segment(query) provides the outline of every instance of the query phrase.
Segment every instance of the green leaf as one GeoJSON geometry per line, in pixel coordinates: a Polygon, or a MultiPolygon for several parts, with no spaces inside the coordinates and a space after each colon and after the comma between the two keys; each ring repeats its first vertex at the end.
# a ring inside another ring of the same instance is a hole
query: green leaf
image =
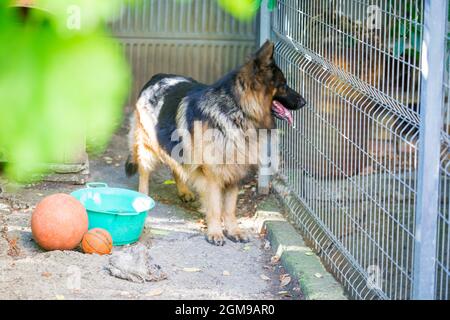
{"type": "Polygon", "coordinates": [[[129,68],[115,41],[108,38],[100,25],[91,27],[82,32],[74,32],[68,29],[60,28],[57,21],[62,18],[55,13],[36,12],[27,22],[20,22],[19,18],[5,10],[4,3],[0,3],[0,116],[0,146],[9,162],[7,173],[12,178],[26,179],[32,171],[37,171],[37,164],[66,160],[80,152],[85,140],[94,141],[93,145],[98,149],[104,148],[113,131],[119,123],[123,104],[127,93],[130,74],[129,68]]]}
{"type": "Polygon", "coordinates": [[[410,38],[411,44],[411,46],[414,50],[419,51],[421,50],[421,44],[422,46],[421,39],[421,34],[419,33],[412,33],[410,38]]]}
{"type": "Polygon", "coordinates": [[[241,20],[245,20],[247,21],[252,19],[255,15],[261,4],[261,0],[217,0],[219,6],[232,15],[236,18],[241,20]]]}
{"type": "Polygon", "coordinates": [[[398,58],[399,57],[403,55],[404,51],[405,48],[403,39],[399,39],[401,40],[397,40],[394,44],[393,52],[394,56],[398,58]]]}
{"type": "Polygon", "coordinates": [[[407,33],[407,27],[406,23],[401,22],[398,24],[398,28],[397,33],[396,35],[399,37],[402,37],[406,35],[407,33]]]}

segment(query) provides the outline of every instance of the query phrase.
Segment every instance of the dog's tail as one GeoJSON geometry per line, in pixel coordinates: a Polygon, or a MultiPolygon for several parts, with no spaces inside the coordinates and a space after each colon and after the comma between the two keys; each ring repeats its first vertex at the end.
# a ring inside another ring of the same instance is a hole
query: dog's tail
{"type": "Polygon", "coordinates": [[[130,177],[136,174],[138,170],[138,166],[136,152],[135,139],[136,117],[134,113],[133,113],[130,118],[130,130],[128,136],[128,142],[130,150],[130,153],[125,163],[125,172],[127,177],[130,177]]]}
{"type": "Polygon", "coordinates": [[[127,177],[130,177],[136,174],[138,170],[138,164],[134,162],[133,157],[132,155],[129,155],[126,161],[125,166],[125,172],[127,177]]]}

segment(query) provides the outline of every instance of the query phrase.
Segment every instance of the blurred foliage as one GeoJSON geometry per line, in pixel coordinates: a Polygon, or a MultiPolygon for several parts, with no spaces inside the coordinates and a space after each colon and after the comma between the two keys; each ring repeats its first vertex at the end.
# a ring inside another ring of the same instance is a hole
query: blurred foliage
{"type": "MultiPolygon", "coordinates": [[[[217,0],[219,5],[225,10],[235,17],[242,20],[249,20],[253,18],[260,7],[263,0],[217,0]]],[[[273,10],[276,4],[277,0],[267,0],[267,5],[269,10],[273,10]]]]}
{"type": "Polygon", "coordinates": [[[405,19],[395,18],[390,30],[390,37],[394,39],[393,48],[393,55],[398,58],[408,56],[415,59],[414,63],[419,64],[422,36],[422,19],[423,5],[422,0],[390,0],[389,5],[390,12],[397,17],[405,16],[405,19]]]}
{"type": "MultiPolygon", "coordinates": [[[[8,162],[7,173],[10,178],[28,179],[29,173],[37,170],[38,164],[56,162],[63,155],[67,160],[81,151],[79,147],[86,137],[90,151],[101,152],[121,120],[121,108],[126,96],[130,77],[130,71],[118,44],[107,34],[105,22],[111,21],[123,2],[133,3],[133,0],[35,0],[35,5],[46,10],[32,10],[25,20],[19,13],[19,10],[10,8],[14,0],[0,0],[0,152],[8,162]]],[[[216,0],[222,8],[238,19],[248,20],[254,17],[263,0],[216,0]]],[[[276,4],[276,0],[268,0],[268,6],[271,10],[276,4]]]]}
{"type": "MultiPolygon", "coordinates": [[[[216,0],[219,6],[235,18],[246,21],[253,19],[261,6],[264,0],[216,0]]],[[[267,8],[271,11],[276,7],[277,0],[266,0],[267,4],[267,8]]],[[[180,2],[190,2],[194,0],[177,0],[180,2]]]]}
{"type": "Polygon", "coordinates": [[[52,163],[63,155],[68,159],[80,152],[79,144],[85,137],[94,149],[103,149],[120,120],[129,82],[129,69],[117,43],[106,35],[104,20],[112,17],[120,2],[116,0],[36,0],[36,5],[49,10],[32,10],[26,20],[20,17],[18,10],[9,8],[10,1],[0,1],[0,148],[8,161],[7,173],[10,177],[23,179],[41,163],[52,163]],[[79,17],[79,28],[73,28],[77,21],[79,17]]]}
{"type": "Polygon", "coordinates": [[[258,8],[257,3],[260,1],[250,0],[217,0],[219,5],[225,10],[234,16],[240,19],[244,20],[248,20],[253,18],[258,8]]]}
{"type": "MultiPolygon", "coordinates": [[[[423,17],[424,5],[423,0],[390,0],[390,9],[391,13],[399,17],[404,16],[408,18],[404,19],[395,19],[390,30],[390,37],[394,39],[393,51],[394,57],[401,58],[410,57],[416,65],[420,65],[420,56],[423,33],[423,17]]],[[[449,60],[450,44],[447,40],[447,63],[449,60]]],[[[447,7],[447,21],[450,22],[450,4],[447,7]]],[[[450,31],[447,34],[447,39],[450,39],[450,31]]],[[[448,70],[450,64],[446,63],[446,69],[448,70]]]]}

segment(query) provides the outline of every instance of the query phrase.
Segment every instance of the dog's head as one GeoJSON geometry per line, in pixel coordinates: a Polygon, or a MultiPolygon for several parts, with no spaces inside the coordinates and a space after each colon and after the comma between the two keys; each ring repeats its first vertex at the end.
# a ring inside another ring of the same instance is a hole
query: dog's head
{"type": "Polygon", "coordinates": [[[266,97],[269,97],[271,112],[273,116],[286,121],[290,124],[294,121],[290,110],[297,110],[305,106],[306,102],[303,97],[287,85],[287,81],[282,71],[276,64],[274,60],[274,44],[270,41],[266,41],[262,47],[256,52],[246,64],[247,72],[251,74],[247,77],[247,81],[253,91],[263,92],[266,97]]]}

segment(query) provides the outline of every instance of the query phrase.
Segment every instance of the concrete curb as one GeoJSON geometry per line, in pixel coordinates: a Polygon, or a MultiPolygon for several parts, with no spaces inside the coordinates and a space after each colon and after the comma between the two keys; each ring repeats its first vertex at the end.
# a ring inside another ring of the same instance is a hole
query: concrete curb
{"type": "Polygon", "coordinates": [[[302,292],[307,300],[347,300],[342,287],[334,278],[330,273],[326,271],[319,258],[304,242],[301,236],[289,222],[288,223],[282,214],[281,207],[275,197],[271,195],[259,205],[256,215],[259,230],[266,228],[267,233],[267,237],[275,254],[280,257],[280,260],[283,266],[290,275],[298,279],[302,292]]]}

